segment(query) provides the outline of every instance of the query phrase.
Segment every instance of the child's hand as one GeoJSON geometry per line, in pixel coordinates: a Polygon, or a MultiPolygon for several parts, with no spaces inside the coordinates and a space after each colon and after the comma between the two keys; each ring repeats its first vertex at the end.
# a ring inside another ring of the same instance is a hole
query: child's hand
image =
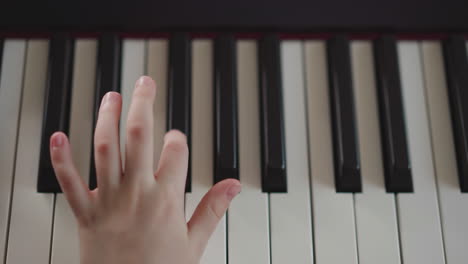
{"type": "Polygon", "coordinates": [[[60,131],[51,136],[51,156],[56,175],[79,224],[81,259],[81,264],[127,264],[131,263],[146,264],[164,263],[173,264],[198,263],[209,239],[218,222],[227,209],[232,199],[240,190],[240,183],[234,179],[225,180],[212,187],[199,204],[190,221],[186,223],[184,215],[184,193],[189,155],[185,136],[177,131],[171,131],[166,134],[158,170],[153,172],[153,106],[156,90],[153,80],[148,77],[142,77],[137,81],[128,115],[125,160],[121,161],[119,142],[119,122],[122,102],[119,93],[109,92],[103,99],[100,109],[95,133],[94,150],[98,188],[90,191],[78,173],[73,163],[69,143],[66,136],[60,131]],[[125,170],[121,168],[125,161],[125,170]]]}

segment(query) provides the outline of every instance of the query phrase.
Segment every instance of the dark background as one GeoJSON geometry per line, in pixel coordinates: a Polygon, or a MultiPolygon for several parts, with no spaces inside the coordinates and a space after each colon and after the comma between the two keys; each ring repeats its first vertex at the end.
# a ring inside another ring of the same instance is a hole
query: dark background
{"type": "Polygon", "coordinates": [[[229,1],[213,0],[122,0],[109,1],[51,0],[45,1],[33,0],[2,0],[0,4],[0,31],[83,30],[126,30],[130,31],[193,30],[281,31],[300,31],[304,32],[327,31],[369,31],[390,32],[394,31],[405,32],[468,32],[468,0],[384,0],[233,0],[229,1]]]}

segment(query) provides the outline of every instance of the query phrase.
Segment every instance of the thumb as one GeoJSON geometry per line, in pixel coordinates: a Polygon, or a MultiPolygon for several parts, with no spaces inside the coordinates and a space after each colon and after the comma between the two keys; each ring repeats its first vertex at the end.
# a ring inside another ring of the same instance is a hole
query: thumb
{"type": "Polygon", "coordinates": [[[188,231],[191,245],[195,251],[201,255],[206,247],[208,241],[216,227],[228,208],[231,201],[241,190],[241,185],[239,181],[234,179],[226,179],[214,185],[204,196],[198,205],[187,225],[188,225],[188,231]]]}

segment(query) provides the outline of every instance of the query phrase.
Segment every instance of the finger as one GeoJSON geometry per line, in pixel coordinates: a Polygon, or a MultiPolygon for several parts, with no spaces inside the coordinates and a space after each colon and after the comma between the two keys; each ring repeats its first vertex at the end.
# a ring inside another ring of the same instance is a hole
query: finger
{"type": "Polygon", "coordinates": [[[181,132],[177,130],[172,130],[167,132],[164,138],[164,145],[162,150],[157,172],[156,173],[157,181],[163,184],[171,184],[180,192],[184,192],[188,166],[188,156],[189,156],[186,136],[181,132]]]}
{"type": "Polygon", "coordinates": [[[122,103],[120,94],[116,92],[108,92],[103,98],[99,111],[98,120],[96,126],[94,138],[94,143],[95,163],[98,187],[99,187],[99,195],[105,197],[109,197],[109,194],[117,189],[120,183],[122,173],[120,149],[119,144],[119,123],[122,103]]]}
{"type": "Polygon", "coordinates": [[[241,188],[240,182],[234,179],[226,179],[213,186],[205,195],[197,207],[188,223],[188,231],[191,245],[196,252],[202,254],[209,240],[217,225],[225,213],[232,199],[240,192],[241,188]]]}
{"type": "Polygon", "coordinates": [[[127,123],[125,171],[125,175],[131,175],[128,180],[134,183],[138,182],[146,184],[152,179],[153,169],[153,107],[156,91],[156,86],[154,82],[150,77],[142,76],[136,83],[132,98],[131,104],[129,110],[127,123]]]}
{"type": "Polygon", "coordinates": [[[50,150],[52,163],[57,179],[66,198],[79,223],[84,224],[90,215],[91,201],[88,187],[82,178],[78,173],[72,159],[71,149],[66,135],[61,132],[56,132],[51,136],[50,143],[50,150]]]}

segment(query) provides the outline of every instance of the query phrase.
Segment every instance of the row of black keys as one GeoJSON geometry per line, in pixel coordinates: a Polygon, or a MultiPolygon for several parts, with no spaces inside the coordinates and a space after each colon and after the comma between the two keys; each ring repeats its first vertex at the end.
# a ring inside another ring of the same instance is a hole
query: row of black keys
{"type": "MultiPolygon", "coordinates": [[[[382,36],[374,41],[374,54],[377,83],[385,176],[385,184],[387,192],[413,192],[413,187],[405,124],[396,41],[393,36],[382,36]]],[[[335,183],[337,192],[361,192],[360,163],[353,92],[349,40],[344,36],[337,36],[328,40],[327,49],[335,172],[335,183]]],[[[259,73],[262,188],[263,192],[287,192],[285,145],[283,121],[280,39],[275,35],[268,35],[258,40],[258,65],[259,73]]],[[[238,139],[237,125],[236,40],[231,34],[217,36],[214,42],[214,140],[214,183],[227,178],[239,178],[238,139]]],[[[53,36],[50,41],[48,72],[39,170],[37,188],[39,192],[61,192],[50,161],[49,138],[54,131],[68,132],[74,43],[74,39],[64,32],[53,36]]],[[[452,36],[444,41],[444,52],[459,173],[461,191],[468,192],[468,106],[463,102],[468,102],[468,62],[464,37],[452,36]]],[[[178,129],[185,133],[190,147],[191,109],[191,48],[189,34],[177,33],[170,38],[169,44],[167,129],[178,129]]],[[[106,92],[120,90],[121,52],[121,39],[117,34],[105,33],[99,37],[94,113],[94,131],[100,101],[106,92]]],[[[96,177],[92,153],[90,171],[90,189],[96,188],[96,177]]],[[[185,191],[191,192],[190,168],[185,191]]]]}

